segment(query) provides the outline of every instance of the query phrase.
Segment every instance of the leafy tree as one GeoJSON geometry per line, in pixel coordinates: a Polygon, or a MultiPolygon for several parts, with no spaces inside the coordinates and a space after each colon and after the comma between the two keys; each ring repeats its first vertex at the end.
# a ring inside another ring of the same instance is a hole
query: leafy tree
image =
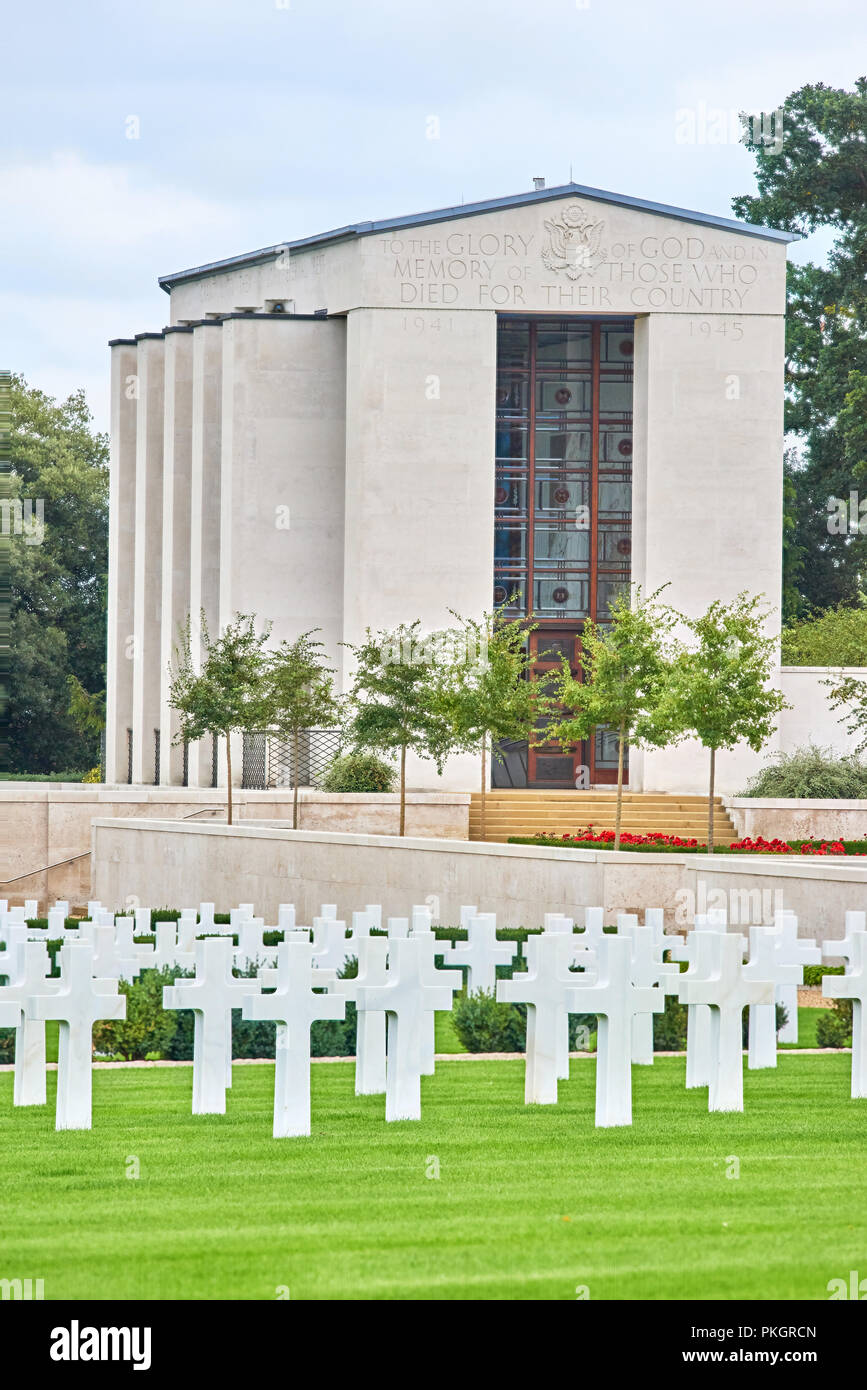
{"type": "Polygon", "coordinates": [[[6,730],[9,740],[9,771],[40,773],[93,766],[97,756],[99,730],[82,728],[70,712],[69,675],[74,676],[84,690],[105,689],[105,664],[108,502],[108,437],[92,430],[92,417],[81,389],[60,403],[15,375],[11,379],[9,452],[11,471],[5,475],[2,498],[9,585],[9,644],[13,659],[4,681],[6,730]]]}
{"type": "Polygon", "coordinates": [[[502,760],[496,741],[530,739],[536,719],[549,704],[529,678],[532,662],[527,649],[527,638],[537,625],[508,619],[502,608],[479,619],[464,618],[450,609],[459,626],[443,634],[442,646],[447,658],[435,665],[441,707],[453,729],[458,748],[481,753],[481,793],[480,816],[481,840],[485,840],[489,742],[492,756],[502,760]]]}
{"type": "Polygon", "coordinates": [[[347,643],[357,662],[349,701],[352,714],[349,732],[356,749],[378,751],[399,756],[400,794],[399,835],[405,834],[406,756],[408,750],[425,759],[433,759],[440,774],[446,758],[457,746],[454,732],[442,708],[433,669],[432,639],[422,640],[420,619],[388,631],[367,629],[364,642],[357,645],[347,643]]]}
{"type": "Polygon", "coordinates": [[[831,708],[843,710],[838,721],[844,724],[848,733],[856,737],[858,741],[853,752],[857,754],[867,751],[867,681],[855,675],[844,675],[842,671],[821,683],[830,688],[828,702],[831,708]]]}
{"type": "Polygon", "coordinates": [[[169,703],[178,713],[180,726],[174,742],[197,741],[207,734],[225,738],[227,754],[227,824],[233,824],[231,733],[263,729],[267,724],[269,710],[266,679],[267,657],[263,647],[271,629],[269,624],[262,633],[256,633],[254,616],[237,613],[217,638],[211,638],[203,610],[200,616],[202,654],[198,671],[192,653],[192,630],[189,616],[181,631],[180,644],[175,650],[175,664],[169,668],[170,686],[169,703]]]}
{"type": "Polygon", "coordinates": [[[576,680],[564,659],[555,697],[567,714],[550,727],[549,736],[565,744],[578,743],[591,736],[596,728],[606,726],[617,730],[618,739],[618,768],[614,850],[620,850],[624,749],[627,742],[640,746],[663,746],[677,736],[677,729],[666,729],[658,720],[658,707],[671,661],[667,639],[676,618],[670,609],[656,602],[661,589],[643,601],[637,585],[632,599],[620,593],[610,605],[610,625],[598,625],[588,618],[582,630],[580,663],[584,680],[576,680]]]}
{"type": "Polygon", "coordinates": [[[714,789],[716,752],[721,749],[729,749],[742,742],[759,752],[775,729],[775,716],[787,705],[779,691],[768,687],[776,650],[775,638],[764,635],[760,599],[743,592],[729,606],[716,599],[702,616],[693,619],[681,618],[694,639],[694,645],[680,648],[670,666],[658,714],[660,721],[679,733],[696,737],[709,752],[708,824],[707,850],[714,852],[714,789]]]}
{"type": "Polygon", "coordinates": [[[806,234],[828,226],[838,232],[826,266],[789,264],[786,363],[786,429],[801,436],[799,449],[790,455],[785,498],[785,620],[857,598],[867,564],[867,536],[829,534],[827,504],[829,497],[848,498],[850,490],[866,479],[864,440],[867,391],[867,79],[860,77],[852,90],[807,83],[784,100],[782,150],[754,146],[758,195],[734,198],[735,214],[754,222],[806,234]]]}
{"type": "Polygon", "coordinates": [[[324,664],[324,646],[311,635],[321,629],[310,629],[293,642],[283,641],[268,659],[265,694],[267,726],[292,743],[293,783],[293,829],[298,825],[298,780],[300,732],[306,729],[334,724],[340,718],[340,702],[333,688],[334,670],[324,664]]]}

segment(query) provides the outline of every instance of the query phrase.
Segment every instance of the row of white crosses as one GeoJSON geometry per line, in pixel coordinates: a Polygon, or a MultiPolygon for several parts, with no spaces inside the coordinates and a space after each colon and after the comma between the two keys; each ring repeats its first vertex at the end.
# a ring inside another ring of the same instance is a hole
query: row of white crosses
{"type": "MultiPolygon", "coordinates": [[[[60,1023],[59,1036],[56,1129],[91,1128],[92,1119],[92,1030],[96,1021],[126,1018],[126,997],[118,992],[118,980],[133,980],[143,968],[167,965],[190,968],[197,964],[196,934],[213,927],[213,905],[203,905],[202,924],[193,908],[182,912],[179,922],[156,923],[156,944],[136,943],[134,938],[151,932],[151,912],[138,908],[133,916],[114,916],[95,901],[88,904],[89,917],[73,931],[66,930],[69,903],[59,902],[48,913],[48,932],[31,932],[26,923],[38,915],[38,902],[31,901],[16,909],[0,901],[0,974],[8,982],[0,988],[0,1026],[16,1028],[13,1104],[17,1106],[46,1104],[46,1061],[45,1022],[52,1019],[60,1023]],[[60,940],[60,979],[52,978],[46,939],[60,940]]],[[[225,1084],[231,1085],[231,1014],[229,1010],[220,1049],[223,1059],[225,1084]]],[[[195,1110],[211,1076],[213,1070],[202,1062],[194,1070],[195,1110]]],[[[195,1055],[202,1058],[213,1052],[213,1037],[203,1033],[195,1055]]],[[[288,929],[294,922],[294,907],[283,904],[280,919],[288,929]]],[[[246,997],[259,987],[255,981],[237,981],[246,997]]],[[[218,937],[214,945],[229,949],[231,973],[232,942],[218,937]]],[[[197,1036],[203,1020],[197,1012],[197,1036]]],[[[204,940],[197,944],[201,949],[213,943],[204,940]]]]}
{"type": "MultiPolygon", "coordinates": [[[[242,1006],[248,1018],[270,1018],[278,1024],[278,1062],[275,1086],[275,1135],[310,1133],[310,1024],[317,1018],[341,1018],[348,998],[358,1008],[357,1094],[385,1093],[387,1120],[420,1117],[420,1076],[432,1072],[434,1012],[449,1008],[461,980],[435,968],[434,955],[442,954],[447,965],[467,968],[469,990],[494,987],[497,965],[511,965],[517,948],[497,939],[495,918],[467,906],[460,914],[469,939],[452,947],[434,940],[429,908],[413,908],[411,919],[388,919],[388,940],[369,934],[382,920],[378,905],[355,914],[349,937],[333,905],[325,905],[310,931],[296,928],[294,908],[282,904],[277,919],[287,939],[258,979],[234,977],[238,954],[220,934],[196,943],[196,931],[222,931],[214,922],[212,903],[182,913],[175,942],[189,947],[197,975],[166,990],[166,1007],[192,1007],[196,1015],[193,1112],[225,1113],[225,1091],[231,1084],[231,1009],[242,1006]],[[358,957],[358,976],[347,980],[336,978],[349,953],[358,957]]],[[[652,1016],[664,1008],[665,994],[677,993],[688,1006],[687,1086],[707,1086],[711,1110],[743,1109],[741,1019],[744,1006],[750,1009],[749,1065],[753,1069],[776,1065],[775,995],[797,988],[805,963],[820,957],[813,942],[798,938],[794,914],[779,913],[773,928],[752,928],[749,963],[743,964],[745,938],[726,933],[725,919],[716,913],[700,919],[687,939],[664,934],[661,910],[647,910],[643,927],[633,915],[621,914],[616,938],[603,932],[601,908],[588,908],[583,931],[574,934],[572,918],[549,914],[542,934],[527,941],[527,972],[498,984],[498,998],[529,1005],[525,1097],[528,1103],[556,1103],[557,1081],[569,1075],[568,1014],[593,1012],[599,1017],[596,1124],[631,1124],[631,1065],[653,1063],[652,1016]],[[662,959],[665,951],[690,965],[684,976],[662,959]]],[[[150,925],[150,913],[109,926],[93,903],[84,941],[62,946],[62,980],[49,980],[45,945],[25,941],[26,923],[6,919],[7,950],[0,967],[11,983],[0,992],[1,1024],[17,1027],[15,1104],[44,1104],[44,1019],[57,1016],[62,1023],[57,1127],[90,1125],[90,1032],[97,1017],[124,1017],[125,1002],[115,984],[160,957],[159,924],[157,948],[136,946],[133,939],[150,925]],[[75,1081],[86,1065],[86,1084],[75,1081]]],[[[824,978],[825,993],[854,999],[852,1095],[863,1095],[867,1086],[866,1032],[861,1025],[867,952],[863,913],[848,913],[844,942],[828,942],[825,951],[848,960],[847,976],[824,978]]],[[[254,918],[249,903],[234,910],[228,929],[237,932],[254,918]]]]}
{"type": "Polygon", "coordinates": [[[382,919],[380,909],[373,905],[354,915],[352,936],[328,908],[313,921],[313,941],[284,921],[287,939],[276,948],[276,967],[261,969],[256,978],[234,976],[232,943],[217,936],[196,943],[196,973],[194,979],[182,979],[164,989],[164,1008],[191,1008],[194,1012],[193,1113],[225,1113],[227,1088],[231,1085],[231,1010],[240,1006],[246,1019],[277,1023],[273,1135],[281,1137],[310,1134],[310,1029],[314,1020],[344,1018],[346,1001],[351,998],[357,1007],[356,1093],[385,1094],[386,1120],[420,1119],[420,1077],[433,1070],[433,1022],[436,1011],[449,1009],[462,982],[456,973],[436,969],[434,957],[441,948],[433,934],[428,909],[413,908],[411,936],[407,919],[389,919],[387,939],[369,935],[382,919]],[[354,978],[337,978],[349,954],[357,955],[358,973],[354,978]]]}

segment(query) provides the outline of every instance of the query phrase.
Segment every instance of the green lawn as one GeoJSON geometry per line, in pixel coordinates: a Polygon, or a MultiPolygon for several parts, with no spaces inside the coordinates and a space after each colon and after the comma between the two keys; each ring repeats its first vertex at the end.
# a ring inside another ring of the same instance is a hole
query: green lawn
{"type": "Polygon", "coordinates": [[[523,1106],[523,1062],[466,1061],[439,1064],[436,1076],[423,1079],[423,1120],[386,1126],[381,1097],[355,1098],[351,1062],[313,1065],[313,1138],[273,1141],[271,1134],[272,1066],[237,1067],[227,1117],[190,1116],[191,1068],[96,1071],[93,1132],[55,1134],[52,1108],[12,1111],[12,1074],[0,1074],[1,1277],[43,1278],[49,1299],[273,1299],[282,1285],[298,1298],[458,1298],[574,1299],[577,1285],[588,1285],[592,1299],[826,1299],[828,1281],[863,1267],[867,1233],[867,1102],[849,1101],[849,1056],[783,1056],[775,1073],[746,1074],[746,1114],[708,1115],[705,1091],[685,1092],[683,1059],[659,1059],[652,1068],[634,1068],[635,1122],[631,1129],[593,1129],[594,1062],[575,1061],[556,1108],[523,1106]],[[141,1163],[138,1181],[125,1177],[132,1156],[141,1163]],[[727,1178],[736,1156],[740,1178],[727,1178]]]}

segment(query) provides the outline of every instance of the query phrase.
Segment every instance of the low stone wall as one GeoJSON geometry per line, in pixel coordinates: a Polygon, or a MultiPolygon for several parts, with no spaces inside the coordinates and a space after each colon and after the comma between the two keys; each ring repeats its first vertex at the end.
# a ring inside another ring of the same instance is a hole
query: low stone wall
{"type": "MultiPolygon", "coordinates": [[[[226,819],[226,789],[210,789],[67,783],[0,782],[0,895],[14,905],[28,898],[46,899],[65,898],[75,905],[85,904],[92,895],[90,852],[93,817],[129,817],[180,821],[226,819]]],[[[299,795],[300,825],[306,828],[324,828],[373,833],[395,833],[399,825],[399,796],[395,794],[331,794],[301,788],[299,795]]],[[[407,831],[416,837],[466,838],[469,832],[469,793],[410,791],[407,795],[407,831]]],[[[254,791],[234,789],[235,818],[240,821],[259,820],[292,825],[292,790],[254,791]]]]}
{"type": "Polygon", "coordinates": [[[783,799],[736,797],[723,800],[740,837],[773,839],[778,838],[789,841],[816,839],[867,839],[867,800],[823,799],[783,799]]]}
{"type": "Polygon", "coordinates": [[[231,827],[225,825],[98,819],[93,824],[94,894],[109,906],[120,906],[131,895],[147,906],[167,904],[181,908],[212,899],[224,910],[242,901],[254,901],[258,912],[275,921],[278,902],[295,901],[300,921],[310,921],[323,902],[334,902],[345,919],[368,902],[381,903],[387,916],[408,916],[413,904],[431,903],[441,924],[456,924],[463,903],[496,913],[501,926],[539,926],[545,912],[562,912],[580,919],[585,905],[604,905],[609,922],[620,912],[663,906],[669,927],[689,926],[696,911],[726,905],[731,923],[742,929],[772,919],[774,910],[785,907],[798,913],[801,932],[823,939],[843,937],[844,911],[862,907],[867,895],[867,861],[655,854],[584,850],[290,830],[247,824],[231,827]]]}

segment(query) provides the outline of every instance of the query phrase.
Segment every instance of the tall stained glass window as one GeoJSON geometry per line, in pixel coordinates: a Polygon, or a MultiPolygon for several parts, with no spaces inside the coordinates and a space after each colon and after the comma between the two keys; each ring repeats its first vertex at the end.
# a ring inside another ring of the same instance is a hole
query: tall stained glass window
{"type": "Polygon", "coordinates": [[[632,320],[536,319],[501,318],[498,331],[494,600],[498,606],[508,602],[515,613],[532,610],[538,618],[579,628],[588,616],[605,623],[610,600],[630,583],[633,348],[632,320]]]}
{"type": "MultiPolygon", "coordinates": [[[[546,682],[565,653],[576,676],[580,676],[580,636],[587,618],[606,624],[611,600],[629,587],[631,572],[634,323],[629,319],[535,318],[501,317],[498,327],[494,602],[517,616],[532,611],[539,628],[530,639],[535,679],[546,682]]],[[[616,779],[617,737],[608,729],[599,729],[580,749],[564,750],[555,745],[515,746],[512,766],[505,756],[505,772],[494,774],[500,785],[575,786],[578,772],[589,770],[591,785],[616,779]]]]}

